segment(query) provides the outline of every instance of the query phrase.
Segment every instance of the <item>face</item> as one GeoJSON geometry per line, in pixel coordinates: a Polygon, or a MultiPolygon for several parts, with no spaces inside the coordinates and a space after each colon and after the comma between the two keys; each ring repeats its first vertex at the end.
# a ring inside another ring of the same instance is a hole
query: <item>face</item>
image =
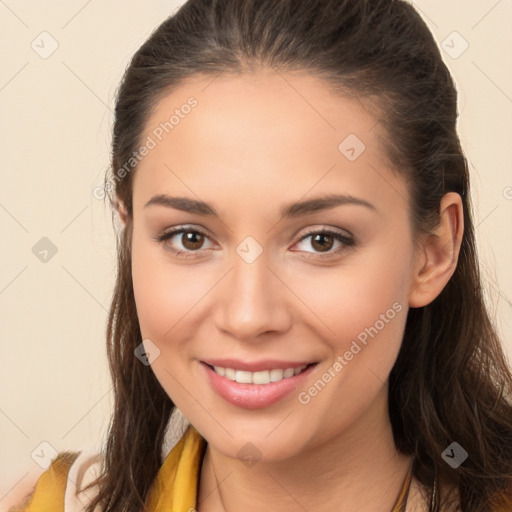
{"type": "MultiPolygon", "coordinates": [[[[175,404],[214,448],[233,458],[250,441],[264,460],[284,460],[354,430],[373,411],[385,411],[388,376],[398,354],[403,335],[415,257],[406,182],[392,171],[377,137],[378,117],[365,111],[358,101],[332,94],[324,82],[305,73],[292,75],[260,71],[251,75],[193,78],[157,103],[142,138],[149,148],[134,174],[132,266],[136,306],[145,347],[156,356],[151,369],[175,404]]],[[[373,427],[377,428],[383,414],[375,413],[373,427]]]]}

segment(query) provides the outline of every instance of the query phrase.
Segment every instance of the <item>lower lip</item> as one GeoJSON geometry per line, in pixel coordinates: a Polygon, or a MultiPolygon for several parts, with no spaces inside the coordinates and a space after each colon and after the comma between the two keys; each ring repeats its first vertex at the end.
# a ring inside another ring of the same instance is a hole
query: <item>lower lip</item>
{"type": "Polygon", "coordinates": [[[286,378],[279,381],[260,385],[239,383],[226,378],[218,374],[209,366],[205,363],[201,362],[201,366],[205,369],[207,377],[214,390],[223,398],[230,403],[236,406],[247,409],[257,409],[269,406],[277,402],[293,392],[293,390],[300,386],[316,366],[316,363],[309,366],[302,372],[292,377],[286,378]]]}

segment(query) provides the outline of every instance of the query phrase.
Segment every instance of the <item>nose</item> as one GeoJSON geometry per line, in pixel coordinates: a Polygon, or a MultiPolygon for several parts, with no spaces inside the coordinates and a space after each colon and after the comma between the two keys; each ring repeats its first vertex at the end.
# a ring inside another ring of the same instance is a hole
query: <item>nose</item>
{"type": "Polygon", "coordinates": [[[268,267],[268,263],[263,254],[250,264],[236,254],[233,266],[228,274],[222,281],[218,289],[215,319],[216,327],[221,331],[241,341],[260,341],[263,334],[270,335],[282,334],[292,326],[291,312],[291,305],[288,301],[292,293],[278,276],[278,272],[268,267]]]}

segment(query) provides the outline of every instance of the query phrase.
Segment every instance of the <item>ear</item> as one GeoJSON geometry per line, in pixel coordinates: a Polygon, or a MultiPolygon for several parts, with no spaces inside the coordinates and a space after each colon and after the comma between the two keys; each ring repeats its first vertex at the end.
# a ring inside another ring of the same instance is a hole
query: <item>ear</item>
{"type": "Polygon", "coordinates": [[[128,215],[128,213],[124,204],[122,201],[118,201],[117,204],[117,212],[121,221],[122,221],[123,225],[126,226],[128,215]]]}
{"type": "Polygon", "coordinates": [[[437,227],[431,232],[423,236],[417,252],[409,295],[409,306],[414,308],[425,306],[434,300],[441,292],[452,276],[456,268],[464,229],[462,200],[459,194],[452,192],[443,195],[440,206],[440,221],[437,227]]]}

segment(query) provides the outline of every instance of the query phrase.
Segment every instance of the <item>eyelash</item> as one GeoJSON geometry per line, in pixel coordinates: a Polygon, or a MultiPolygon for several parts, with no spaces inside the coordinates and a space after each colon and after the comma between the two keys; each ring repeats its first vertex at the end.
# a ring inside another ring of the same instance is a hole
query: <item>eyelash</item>
{"type": "MultiPolygon", "coordinates": [[[[334,239],[342,244],[342,247],[337,250],[327,253],[306,253],[311,257],[315,257],[319,256],[323,259],[336,256],[340,253],[346,251],[350,248],[355,246],[355,242],[353,238],[327,228],[323,229],[312,230],[302,235],[297,243],[299,243],[311,236],[320,234],[325,235],[331,235],[334,239]]],[[[203,235],[205,237],[210,238],[206,233],[199,229],[182,226],[158,235],[153,239],[159,243],[162,244],[177,234],[189,232],[203,235]]],[[[165,248],[177,256],[186,258],[197,257],[197,254],[202,250],[192,251],[185,251],[179,250],[169,247],[165,248]]]]}

